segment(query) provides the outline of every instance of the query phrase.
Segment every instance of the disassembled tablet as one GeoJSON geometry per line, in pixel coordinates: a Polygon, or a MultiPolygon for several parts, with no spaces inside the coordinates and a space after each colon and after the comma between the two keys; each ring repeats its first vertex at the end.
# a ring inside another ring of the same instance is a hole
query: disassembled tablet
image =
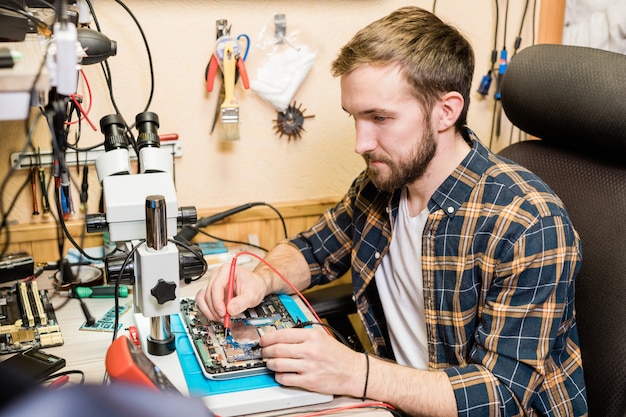
{"type": "Polygon", "coordinates": [[[53,307],[50,301],[47,290],[39,290],[36,281],[29,282],[19,282],[10,287],[0,289],[0,354],[16,353],[33,348],[49,347],[63,345],[63,340],[53,307]]]}
{"type": "Polygon", "coordinates": [[[222,323],[208,320],[197,307],[194,299],[187,298],[181,299],[181,317],[190,339],[204,375],[211,379],[224,379],[261,374],[269,372],[261,355],[261,349],[258,344],[261,336],[266,333],[295,326],[296,322],[281,300],[283,296],[269,295],[257,307],[249,309],[240,315],[231,317],[231,326],[227,335],[222,323]]]}

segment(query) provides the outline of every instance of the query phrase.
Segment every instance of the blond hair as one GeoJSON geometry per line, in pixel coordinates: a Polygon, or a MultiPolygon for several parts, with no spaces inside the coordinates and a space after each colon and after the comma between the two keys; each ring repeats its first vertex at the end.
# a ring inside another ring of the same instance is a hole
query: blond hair
{"type": "Polygon", "coordinates": [[[436,16],[421,8],[409,6],[401,8],[361,29],[340,51],[331,68],[332,75],[336,77],[345,75],[361,65],[385,65],[393,63],[399,63],[406,77],[410,92],[417,98],[429,114],[434,104],[444,93],[457,90],[463,97],[465,102],[464,107],[456,123],[456,127],[459,132],[466,123],[474,65],[474,53],[469,41],[455,28],[443,22],[436,16]]]}

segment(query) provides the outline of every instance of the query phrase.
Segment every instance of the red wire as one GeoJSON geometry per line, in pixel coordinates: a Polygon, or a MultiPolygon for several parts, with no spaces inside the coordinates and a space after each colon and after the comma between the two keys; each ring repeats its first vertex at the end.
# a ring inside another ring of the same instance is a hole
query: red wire
{"type": "Polygon", "coordinates": [[[298,415],[298,417],[311,417],[339,412],[349,410],[363,408],[369,408],[374,407],[383,408],[395,411],[395,408],[389,404],[382,402],[361,402],[363,403],[358,403],[324,410],[298,415]]]}
{"type": "MultiPolygon", "coordinates": [[[[272,270],[275,273],[296,293],[309,309],[317,321],[321,323],[321,320],[311,305],[301,292],[285,277],[273,266],[257,254],[247,251],[243,251],[234,255],[231,263],[226,298],[226,307],[231,299],[233,294],[235,271],[238,257],[242,255],[248,255],[257,259],[272,270]]],[[[353,409],[377,407],[395,411],[396,409],[390,404],[382,402],[363,402],[344,406],[298,415],[298,417],[312,417],[344,411],[353,409]]],[[[227,317],[230,325],[230,318],[227,313],[225,316],[225,328],[227,317]]],[[[333,336],[331,332],[326,328],[324,328],[329,335],[333,336]]]]}
{"type": "MultiPolygon", "coordinates": [[[[88,114],[90,113],[92,105],[92,94],[89,82],[83,70],[81,68],[80,72],[82,76],[86,86],[89,98],[88,108],[87,108],[86,112],[76,98],[81,96],[77,94],[72,94],[70,96],[74,103],[77,107],[82,115],[80,119],[82,120],[86,120],[90,125],[94,131],[97,131],[97,128],[91,120],[89,119],[88,114]]],[[[78,123],[78,121],[69,121],[64,123],[67,125],[72,125],[78,123]]]]}
{"type": "MultiPolygon", "coordinates": [[[[234,256],[231,262],[228,285],[226,295],[226,299],[225,304],[227,309],[229,303],[232,298],[234,287],[234,283],[235,269],[237,260],[237,256],[234,256]]],[[[227,311],[224,317],[224,328],[229,329],[231,324],[230,315],[227,311]]]]}
{"type": "MultiPolygon", "coordinates": [[[[247,251],[243,251],[234,255],[231,264],[229,279],[226,297],[226,306],[227,306],[233,294],[234,281],[237,258],[241,255],[250,255],[257,259],[271,269],[275,273],[295,292],[308,308],[317,321],[321,323],[321,320],[311,305],[301,292],[285,277],[273,266],[257,254],[247,251]]],[[[224,318],[224,325],[226,328],[226,321],[230,326],[230,317],[227,313],[224,318]]],[[[328,329],[324,328],[327,333],[332,336],[332,332],[328,329]]]]}

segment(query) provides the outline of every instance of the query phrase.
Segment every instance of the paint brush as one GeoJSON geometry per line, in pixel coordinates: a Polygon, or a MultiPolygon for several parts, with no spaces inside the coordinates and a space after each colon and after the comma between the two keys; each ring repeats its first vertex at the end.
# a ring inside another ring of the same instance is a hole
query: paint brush
{"type": "Polygon", "coordinates": [[[229,141],[239,140],[240,136],[239,131],[239,107],[234,94],[236,67],[236,58],[234,50],[234,46],[232,42],[227,42],[224,46],[222,74],[223,72],[224,100],[221,105],[222,136],[222,140],[229,141]]]}

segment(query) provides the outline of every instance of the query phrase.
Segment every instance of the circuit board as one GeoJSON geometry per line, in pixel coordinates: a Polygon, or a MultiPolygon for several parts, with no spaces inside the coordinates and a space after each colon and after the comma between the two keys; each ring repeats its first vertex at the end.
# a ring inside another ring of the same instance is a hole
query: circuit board
{"type": "Polygon", "coordinates": [[[263,334],[281,329],[294,327],[296,323],[278,295],[269,295],[257,307],[248,309],[240,315],[231,317],[231,327],[227,333],[222,323],[209,320],[204,315],[196,306],[195,300],[188,298],[181,299],[181,310],[180,315],[185,326],[201,368],[205,377],[212,379],[224,379],[261,374],[269,372],[261,355],[261,349],[258,343],[260,338],[263,334]]]}
{"type": "Polygon", "coordinates": [[[63,338],[47,290],[39,290],[36,281],[29,282],[19,282],[12,286],[0,289],[0,354],[14,353],[27,350],[31,348],[40,348],[58,346],[63,345],[63,338]]]}

